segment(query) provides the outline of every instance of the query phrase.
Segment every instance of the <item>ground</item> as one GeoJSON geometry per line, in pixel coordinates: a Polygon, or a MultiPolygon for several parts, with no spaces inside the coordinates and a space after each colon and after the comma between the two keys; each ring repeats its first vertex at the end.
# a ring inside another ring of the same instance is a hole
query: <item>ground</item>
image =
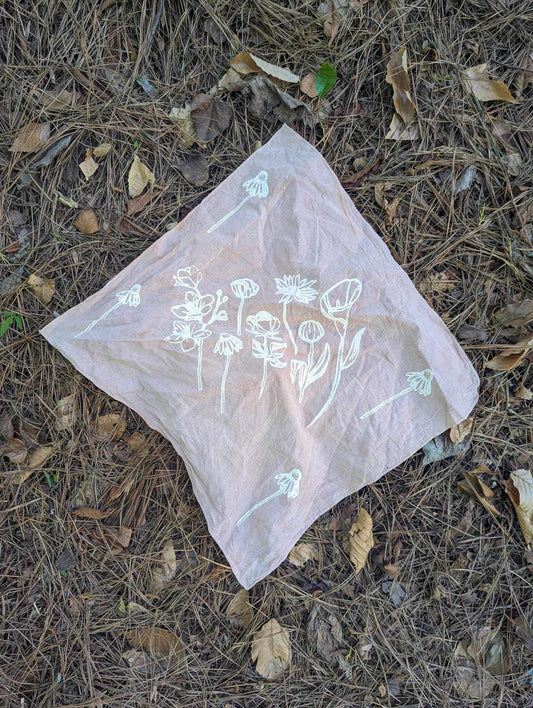
{"type": "Polygon", "coordinates": [[[18,315],[0,339],[1,436],[22,441],[7,444],[0,503],[1,623],[0,704],[7,706],[158,706],[251,708],[281,706],[530,706],[531,578],[524,541],[504,485],[511,472],[527,465],[526,448],[531,421],[527,392],[528,358],[507,372],[486,368],[486,363],[528,333],[524,327],[499,324],[493,313],[525,298],[532,269],[527,183],[531,141],[527,54],[532,29],[526,3],[514,0],[411,2],[337,2],[325,35],[323,9],[311,0],[185,0],[161,2],[20,1],[0,3],[2,219],[0,276],[2,317],[18,315]],[[281,125],[274,116],[258,118],[244,92],[219,93],[231,108],[229,127],[207,143],[185,147],[183,133],[169,114],[218,84],[233,56],[243,49],[303,76],[327,61],[338,71],[337,85],[320,104],[292,85],[286,90],[309,106],[290,115],[293,127],[321,151],[358,207],[463,346],[482,379],[471,434],[453,456],[424,465],[422,452],[316,521],[303,540],[314,545],[317,555],[300,568],[287,562],[249,592],[254,618],[244,630],[228,619],[227,605],[240,587],[210,536],[182,465],[168,442],[77,373],[38,333],[39,327],[96,291],[192,209],[281,125]],[[390,54],[405,46],[418,135],[414,141],[385,139],[394,111],[392,89],[385,79],[390,54]],[[293,658],[284,679],[264,679],[250,658],[252,636],[271,618],[289,630],[293,658]],[[167,629],[182,639],[186,661],[136,653],[124,633],[143,626],[167,629]],[[18,133],[28,123],[50,124],[49,146],[65,135],[72,139],[48,165],[33,165],[46,150],[25,154],[8,152],[18,133]],[[125,220],[129,170],[135,151],[155,175],[155,199],[125,220]],[[462,72],[486,62],[491,78],[506,82],[517,102],[480,102],[470,93],[462,72]],[[375,545],[365,568],[357,575],[349,557],[348,532],[363,507],[372,515],[375,545]],[[487,505],[458,492],[458,483],[480,463],[488,466],[481,478],[495,494],[487,505]],[[210,175],[203,187],[188,183],[176,166],[190,153],[205,155],[210,175]],[[175,577],[159,589],[152,584],[164,544],[171,543],[176,555],[175,577]],[[77,165],[101,142],[113,147],[87,181],[77,165]],[[33,274],[56,283],[52,301],[43,306],[26,280],[33,274]],[[96,233],[82,234],[73,224],[80,207],[95,209],[99,223],[96,233]],[[127,430],[109,431],[99,417],[119,412],[127,430]],[[147,78],[158,94],[146,94],[136,78],[147,78]],[[100,519],[74,512],[80,506],[99,510],[100,519]],[[115,538],[117,525],[132,529],[131,537],[115,538]],[[71,95],[50,106],[63,90],[71,95]]]}

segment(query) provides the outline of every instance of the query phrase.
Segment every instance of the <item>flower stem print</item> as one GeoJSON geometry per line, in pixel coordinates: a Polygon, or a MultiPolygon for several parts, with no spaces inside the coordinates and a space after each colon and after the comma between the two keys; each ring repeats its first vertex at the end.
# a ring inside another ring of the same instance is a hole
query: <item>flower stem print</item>
{"type": "Polygon", "coordinates": [[[121,306],[126,305],[132,307],[137,307],[140,303],[140,295],[141,285],[136,284],[129,289],[129,290],[117,292],[116,294],[117,302],[98,318],[89,324],[90,325],[73,337],[76,338],[91,330],[94,326],[106,318],[115,310],[121,306]]]}
{"type": "Polygon", "coordinates": [[[212,332],[206,327],[216,321],[227,321],[227,312],[220,308],[229,298],[223,295],[221,290],[217,290],[215,298],[212,294],[202,295],[198,287],[202,279],[202,273],[192,265],[187,267],[179,269],[174,277],[174,286],[186,288],[185,300],[183,304],[172,307],[171,311],[177,319],[173,324],[173,332],[165,338],[165,341],[179,344],[182,352],[188,352],[197,348],[197,385],[200,392],[203,387],[202,375],[203,345],[204,339],[210,336],[212,332]]]}
{"type": "Polygon", "coordinates": [[[279,332],[281,325],[280,320],[268,312],[261,311],[255,315],[251,315],[247,317],[247,331],[257,338],[253,339],[252,350],[253,356],[257,358],[263,359],[263,373],[260,391],[258,399],[262,397],[266,384],[268,370],[268,366],[276,368],[282,368],[286,367],[286,362],[282,361],[287,345],[281,339],[279,332]]]}
{"type": "Polygon", "coordinates": [[[287,499],[293,499],[297,497],[299,493],[299,487],[302,476],[302,472],[298,469],[294,469],[287,473],[281,473],[274,476],[278,486],[278,490],[260,501],[256,504],[236,522],[236,526],[240,525],[250,517],[253,512],[263,505],[269,502],[278,496],[287,495],[287,499]]]}
{"type": "Polygon", "coordinates": [[[214,348],[214,352],[226,356],[226,361],[221,383],[220,413],[223,414],[225,411],[225,395],[226,381],[232,356],[242,350],[243,346],[242,340],[234,335],[226,333],[221,333],[214,348]]]}
{"type": "Polygon", "coordinates": [[[343,372],[354,364],[359,354],[361,340],[366,328],[362,328],[354,334],[347,354],[345,356],[345,349],[350,313],[355,302],[359,299],[362,288],[361,282],[357,279],[344,279],[327,290],[320,299],[320,306],[322,314],[327,318],[333,321],[340,338],[333,384],[328,398],[319,412],[307,427],[311,427],[324,413],[332,402],[340,383],[343,372]]]}
{"type": "Polygon", "coordinates": [[[318,291],[312,287],[316,282],[316,280],[307,280],[298,275],[286,275],[282,278],[275,278],[276,286],[276,294],[281,295],[279,302],[283,304],[283,319],[284,325],[288,333],[292,344],[294,348],[294,353],[298,354],[298,347],[291,329],[288,324],[287,319],[287,305],[295,301],[303,304],[307,304],[314,300],[318,295],[318,291]]]}
{"type": "Polygon", "coordinates": [[[244,303],[245,299],[248,299],[256,295],[259,291],[259,286],[252,280],[248,278],[244,278],[242,279],[238,279],[231,282],[231,288],[235,296],[240,299],[237,322],[237,335],[240,336],[242,327],[242,319],[244,303]]]}
{"type": "Polygon", "coordinates": [[[418,372],[409,372],[405,373],[409,386],[395,394],[360,416],[360,419],[365,419],[374,414],[382,408],[398,398],[414,391],[423,396],[428,396],[431,392],[433,376],[432,370],[428,369],[418,372]]]}
{"type": "Polygon", "coordinates": [[[269,193],[268,180],[268,173],[262,169],[255,177],[244,182],[242,186],[247,193],[247,196],[232,210],[223,217],[215,224],[208,229],[207,233],[211,233],[215,230],[227,220],[233,216],[246,202],[252,198],[262,199],[267,197],[269,193]]]}
{"type": "Polygon", "coordinates": [[[329,363],[331,353],[329,344],[326,343],[321,354],[315,363],[314,356],[315,344],[323,338],[325,333],[321,324],[315,320],[306,320],[300,324],[298,331],[298,335],[301,340],[309,344],[308,356],[306,361],[293,359],[291,362],[291,379],[293,383],[298,382],[300,392],[298,401],[302,402],[305,391],[309,385],[323,376],[329,363]]]}

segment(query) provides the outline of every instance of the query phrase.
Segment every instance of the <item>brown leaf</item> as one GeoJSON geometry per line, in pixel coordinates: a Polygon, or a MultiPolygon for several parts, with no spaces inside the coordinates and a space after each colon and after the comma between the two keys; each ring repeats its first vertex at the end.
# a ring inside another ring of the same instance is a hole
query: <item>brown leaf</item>
{"type": "Polygon", "coordinates": [[[32,153],[38,151],[48,140],[50,136],[50,123],[43,124],[29,123],[19,131],[13,145],[8,149],[12,152],[32,153]]]}
{"type": "Polygon", "coordinates": [[[209,180],[209,167],[205,156],[201,154],[191,154],[178,159],[175,163],[176,167],[185,179],[190,183],[196,186],[202,186],[209,180]]]}
{"type": "Polygon", "coordinates": [[[354,564],[356,573],[360,572],[366,564],[370,550],[374,547],[373,536],[373,524],[371,516],[365,509],[361,509],[356,521],[353,525],[350,531],[350,561],[354,564]]]}
{"type": "Polygon", "coordinates": [[[404,124],[407,126],[413,121],[415,113],[415,107],[411,97],[409,78],[407,71],[407,51],[405,47],[401,47],[397,52],[392,52],[387,67],[386,82],[393,86],[393,99],[395,108],[397,113],[402,119],[404,124]]]}
{"type": "Polygon", "coordinates": [[[70,107],[72,104],[73,98],[73,94],[67,90],[63,90],[57,95],[50,91],[43,91],[39,96],[37,100],[44,108],[45,112],[60,111],[70,107]]]}
{"type": "Polygon", "coordinates": [[[132,529],[121,525],[118,529],[110,526],[104,526],[103,529],[109,541],[111,546],[118,550],[120,550],[128,547],[131,541],[132,533],[132,529]]]}
{"type": "Polygon", "coordinates": [[[301,80],[300,85],[300,89],[303,93],[311,98],[317,98],[316,83],[316,73],[309,73],[301,80]]]}
{"type": "Polygon", "coordinates": [[[78,214],[73,224],[79,231],[85,234],[92,234],[98,232],[99,226],[98,218],[95,211],[92,209],[83,209],[78,214]]]}
{"type": "Polygon", "coordinates": [[[107,156],[107,155],[112,149],[112,145],[109,143],[102,143],[94,149],[93,153],[95,157],[99,158],[107,156]]]}
{"type": "Polygon", "coordinates": [[[384,570],[394,579],[396,579],[399,573],[399,569],[397,565],[393,564],[387,564],[383,566],[384,570]]]}
{"type": "Polygon", "coordinates": [[[455,444],[461,443],[470,433],[472,429],[473,425],[473,418],[468,418],[457,425],[451,428],[449,432],[451,442],[455,444]]]}
{"type": "Polygon", "coordinates": [[[259,75],[253,78],[248,84],[246,88],[243,92],[248,98],[248,104],[250,112],[259,119],[265,119],[275,122],[279,121],[282,122],[293,123],[295,119],[301,116],[309,109],[305,104],[273,84],[266,76],[259,75]]]}
{"type": "Polygon", "coordinates": [[[124,439],[128,448],[132,452],[137,452],[141,450],[146,444],[146,436],[135,430],[133,433],[125,438],[124,439]]]}
{"type": "Polygon", "coordinates": [[[533,478],[530,470],[521,469],[510,473],[510,477],[506,485],[506,490],[514,506],[520,526],[526,543],[529,547],[533,542],[533,478]]]}
{"type": "Polygon", "coordinates": [[[513,345],[507,347],[505,351],[486,363],[486,367],[494,370],[503,371],[507,371],[513,369],[521,363],[527,356],[533,347],[533,337],[526,337],[513,345]]]}
{"type": "Polygon", "coordinates": [[[145,626],[126,632],[125,636],[132,646],[137,647],[141,647],[147,650],[151,656],[162,656],[166,658],[172,658],[183,659],[185,655],[184,647],[180,638],[174,633],[162,628],[145,626]]]}
{"type": "Polygon", "coordinates": [[[496,100],[511,102],[516,102],[508,88],[502,81],[494,81],[490,80],[487,70],[487,63],[468,68],[463,74],[467,88],[480,102],[486,102],[496,100]]]}
{"type": "Polygon", "coordinates": [[[140,212],[144,210],[147,205],[151,203],[154,199],[154,193],[151,191],[147,191],[147,192],[129,200],[127,206],[127,215],[130,216],[140,212]]]}
{"type": "Polygon", "coordinates": [[[72,429],[76,418],[75,413],[76,394],[71,394],[58,401],[55,411],[56,419],[56,429],[59,431],[68,430],[72,429]]]}
{"type": "Polygon", "coordinates": [[[291,550],[288,557],[288,561],[292,564],[298,567],[303,567],[308,560],[313,560],[317,558],[318,554],[316,545],[311,543],[300,543],[291,550]]]}
{"type": "Polygon", "coordinates": [[[291,664],[292,654],[290,639],[288,630],[280,625],[275,619],[271,619],[263,625],[262,629],[254,634],[251,651],[252,661],[256,661],[256,670],[262,676],[269,679],[274,679],[282,677],[291,664]]]}
{"type": "Polygon", "coordinates": [[[151,586],[151,591],[156,593],[163,589],[175,576],[177,569],[177,559],[172,541],[168,541],[163,547],[161,554],[161,560],[157,565],[153,572],[153,576],[151,586]]]}
{"type": "Polygon", "coordinates": [[[28,451],[25,445],[21,440],[13,438],[7,438],[4,443],[0,448],[1,455],[6,458],[11,462],[19,464],[25,461],[28,451]]]}
{"type": "Polygon", "coordinates": [[[191,104],[190,114],[197,140],[201,142],[207,142],[215,138],[228,128],[233,114],[231,106],[227,103],[211,95],[203,94],[196,95],[191,104]]]}
{"type": "Polygon", "coordinates": [[[307,629],[307,636],[310,647],[313,652],[317,652],[322,658],[330,664],[336,664],[340,655],[347,646],[344,640],[342,627],[337,617],[316,604],[311,612],[307,629]]]}
{"type": "Polygon", "coordinates": [[[104,512],[98,509],[92,507],[84,506],[78,508],[74,511],[74,515],[79,518],[98,520],[106,518],[109,514],[109,512],[104,512]]]}
{"type": "Polygon", "coordinates": [[[491,473],[490,469],[484,465],[480,465],[475,469],[468,472],[463,480],[458,483],[458,490],[462,492],[480,503],[491,513],[495,516],[499,516],[500,512],[489,500],[494,497],[494,492],[482,481],[478,475],[482,474],[491,473]]]}
{"type": "Polygon", "coordinates": [[[111,413],[99,417],[96,422],[95,429],[95,435],[98,439],[111,440],[119,440],[126,428],[126,421],[124,415],[119,413],[111,413]]]}
{"type": "Polygon", "coordinates": [[[518,327],[524,326],[533,320],[533,299],[526,299],[517,303],[511,303],[503,308],[495,312],[494,315],[495,320],[500,324],[505,326],[518,327]]]}
{"type": "Polygon", "coordinates": [[[254,614],[253,608],[249,602],[249,594],[246,589],[242,589],[236,593],[228,605],[226,611],[226,615],[234,627],[244,629],[249,626],[252,621],[254,614]]]}
{"type": "Polygon", "coordinates": [[[299,77],[287,69],[271,64],[248,52],[242,51],[230,60],[230,67],[240,74],[246,76],[250,74],[264,73],[273,80],[283,84],[299,83],[299,77]]]}
{"type": "Polygon", "coordinates": [[[515,391],[515,396],[520,399],[529,401],[533,399],[533,392],[522,384],[520,384],[515,391]]]}
{"type": "Polygon", "coordinates": [[[179,139],[182,145],[186,147],[193,145],[196,140],[196,136],[191,114],[191,105],[188,104],[181,108],[173,107],[170,113],[170,117],[177,125],[179,133],[179,139]]]}
{"type": "Polygon", "coordinates": [[[419,133],[418,124],[412,122],[407,128],[397,113],[394,113],[391,122],[388,133],[385,137],[386,140],[409,141],[417,140],[420,136],[419,133]]]}
{"type": "Polygon", "coordinates": [[[43,466],[47,459],[53,454],[54,450],[54,446],[39,446],[31,451],[27,459],[27,467],[32,471],[36,470],[43,466]]]}
{"type": "Polygon", "coordinates": [[[245,78],[234,69],[230,67],[218,82],[217,87],[222,90],[226,90],[230,93],[241,90],[247,83],[249,79],[245,78]]]}
{"type": "Polygon", "coordinates": [[[90,148],[87,148],[85,160],[78,165],[85,177],[86,181],[95,173],[99,166],[99,164],[95,162],[92,156],[92,152],[90,148]]]}
{"type": "Polygon", "coordinates": [[[13,438],[14,436],[14,427],[11,419],[8,414],[4,414],[0,416],[0,439],[13,438]]]}
{"type": "Polygon", "coordinates": [[[155,177],[151,170],[143,163],[141,161],[138,155],[136,154],[129,171],[128,180],[129,193],[131,197],[136,197],[140,195],[149,184],[152,189],[155,182],[155,177]]]}
{"type": "Polygon", "coordinates": [[[36,274],[32,274],[28,279],[28,284],[39,301],[44,305],[48,305],[55,293],[55,280],[44,279],[36,274]]]}
{"type": "Polygon", "coordinates": [[[331,45],[337,35],[341,25],[341,17],[334,8],[334,4],[330,2],[330,10],[325,16],[323,22],[323,29],[325,37],[329,39],[328,45],[331,45]]]}
{"type": "Polygon", "coordinates": [[[122,658],[125,660],[129,667],[135,670],[140,671],[147,671],[149,667],[150,661],[150,657],[146,653],[142,651],[140,652],[134,649],[132,649],[122,654],[122,658]]]}

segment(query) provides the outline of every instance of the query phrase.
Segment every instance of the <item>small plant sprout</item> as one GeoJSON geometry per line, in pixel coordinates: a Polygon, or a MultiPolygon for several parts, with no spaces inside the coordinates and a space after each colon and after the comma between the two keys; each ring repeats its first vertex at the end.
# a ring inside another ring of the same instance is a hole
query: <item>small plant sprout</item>
{"type": "Polygon", "coordinates": [[[226,356],[226,361],[221,383],[220,412],[223,415],[225,411],[225,395],[226,381],[232,356],[242,350],[243,346],[242,340],[232,334],[221,333],[214,347],[214,352],[226,356]]]}
{"type": "Polygon", "coordinates": [[[293,499],[297,497],[299,493],[299,488],[302,477],[302,472],[298,469],[294,469],[287,473],[281,473],[274,476],[278,486],[278,490],[257,503],[236,522],[236,526],[240,525],[245,521],[260,507],[279,496],[286,495],[288,499],[293,499]]]}
{"type": "Polygon", "coordinates": [[[301,340],[309,344],[308,356],[306,361],[293,359],[291,362],[291,379],[293,383],[298,382],[299,390],[299,402],[303,400],[305,391],[309,385],[323,376],[329,363],[331,353],[329,344],[326,343],[322,352],[317,361],[314,361],[314,356],[315,344],[323,338],[325,333],[323,326],[317,320],[308,320],[301,323],[298,330],[298,335],[301,340]]]}
{"type": "Polygon", "coordinates": [[[252,198],[262,199],[267,197],[269,193],[268,180],[268,173],[262,169],[255,177],[244,182],[242,185],[247,194],[237,206],[223,217],[215,224],[208,229],[207,233],[211,233],[215,230],[236,213],[246,202],[252,198]]]}
{"type": "Polygon", "coordinates": [[[6,312],[2,314],[2,319],[0,325],[0,336],[3,336],[6,332],[14,323],[17,329],[21,331],[23,329],[23,325],[21,317],[19,314],[12,312],[6,312]]]}
{"type": "Polygon", "coordinates": [[[240,299],[237,321],[237,335],[240,336],[242,328],[242,319],[244,303],[245,300],[255,296],[259,291],[259,285],[249,278],[244,278],[242,279],[238,279],[231,282],[231,289],[235,296],[240,299]]]}
{"type": "Polygon", "coordinates": [[[425,397],[431,394],[432,387],[433,373],[432,369],[427,369],[417,372],[408,372],[405,374],[409,385],[403,390],[387,399],[360,416],[360,419],[365,419],[374,414],[382,408],[396,399],[409,393],[412,391],[416,392],[425,397]]]}
{"type": "Polygon", "coordinates": [[[110,308],[83,330],[74,336],[75,338],[79,337],[89,331],[100,322],[106,318],[115,310],[121,306],[125,305],[129,307],[138,307],[141,301],[140,296],[141,285],[136,284],[128,290],[117,292],[115,296],[117,298],[117,302],[110,308]]]}

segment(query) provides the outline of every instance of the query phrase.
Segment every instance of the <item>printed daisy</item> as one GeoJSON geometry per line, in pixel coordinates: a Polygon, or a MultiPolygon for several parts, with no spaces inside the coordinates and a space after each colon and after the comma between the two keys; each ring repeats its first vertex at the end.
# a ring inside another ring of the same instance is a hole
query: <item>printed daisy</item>
{"type": "Polygon", "coordinates": [[[277,288],[275,293],[282,296],[278,302],[283,304],[283,321],[293,345],[295,354],[298,354],[298,348],[293,334],[287,322],[287,305],[295,301],[302,304],[307,304],[314,300],[318,295],[318,291],[313,286],[318,281],[302,278],[299,274],[293,275],[286,275],[282,278],[275,278],[277,288]]]}

